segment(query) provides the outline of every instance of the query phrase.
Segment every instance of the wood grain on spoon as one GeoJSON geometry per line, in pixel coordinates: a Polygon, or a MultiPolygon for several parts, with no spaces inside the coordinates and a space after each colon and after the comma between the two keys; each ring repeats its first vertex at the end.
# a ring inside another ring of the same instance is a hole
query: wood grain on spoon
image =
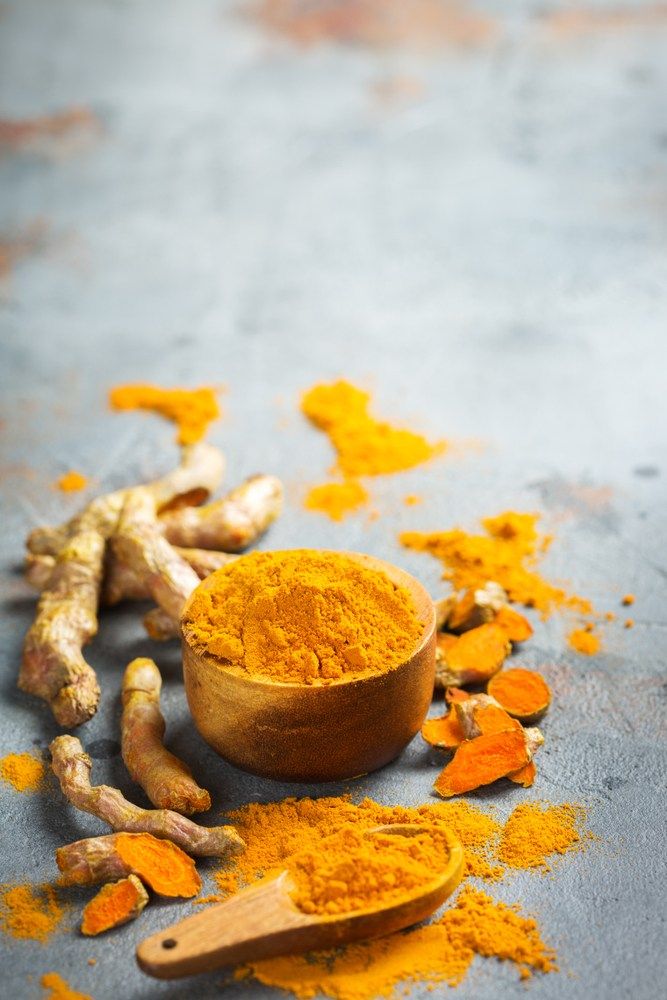
{"type": "MultiPolygon", "coordinates": [[[[318,949],[326,949],[350,942],[389,934],[421,921],[434,912],[457,887],[463,873],[463,848],[454,835],[446,831],[447,858],[442,870],[417,890],[382,906],[334,916],[304,914],[294,904],[290,894],[295,887],[288,871],[244,890],[229,900],[188,918],[142,941],[137,948],[137,961],[143,971],[158,978],[170,979],[213,970],[219,967],[318,949]]],[[[415,824],[381,826],[368,831],[368,836],[378,833],[406,836],[422,833],[429,828],[415,824]]]]}

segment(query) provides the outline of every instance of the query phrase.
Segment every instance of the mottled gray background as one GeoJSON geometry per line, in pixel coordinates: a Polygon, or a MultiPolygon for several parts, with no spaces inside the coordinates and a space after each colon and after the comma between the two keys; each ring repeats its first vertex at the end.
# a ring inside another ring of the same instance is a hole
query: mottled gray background
{"type": "MultiPolygon", "coordinates": [[[[586,660],[565,648],[563,621],[543,623],[515,661],[544,670],[556,691],[534,789],[501,788],[473,797],[506,815],[517,802],[541,797],[587,802],[599,845],[558,865],[554,878],[510,874],[492,893],[537,913],[546,940],[558,949],[562,973],[520,985],[515,968],[477,959],[458,998],[656,998],[664,987],[666,597],[665,404],[667,237],[667,8],[649,3],[596,3],[583,11],[563,1],[513,3],[488,0],[452,8],[434,29],[422,27],[439,3],[415,3],[413,22],[387,45],[376,35],[377,9],[348,0],[348,27],[326,26],[302,45],[248,16],[248,4],[203,0],[4,0],[0,5],[0,114],[10,121],[87,105],[102,127],[21,147],[6,141],[0,157],[0,252],[2,347],[2,719],[0,753],[44,748],[56,732],[46,707],[14,690],[21,640],[33,610],[33,598],[15,571],[29,527],[71,515],[83,499],[54,492],[50,483],[71,466],[88,474],[96,491],[151,477],[174,463],[173,428],[155,417],[109,413],[105,399],[112,382],[150,379],[162,384],[225,383],[225,418],[210,435],[228,454],[230,484],[257,470],[279,473],[287,482],[287,511],[262,544],[345,547],[393,559],[441,593],[436,562],[398,548],[399,528],[448,528],[506,508],[541,510],[557,537],[544,568],[605,608],[618,611],[623,592],[636,592],[635,630],[607,626],[602,655],[586,660]],[[454,453],[431,466],[371,484],[381,518],[354,517],[339,526],[300,508],[305,484],[321,481],[331,461],[330,445],[297,414],[298,394],[315,381],[340,375],[372,388],[378,412],[458,443],[454,453]],[[425,495],[424,505],[407,509],[400,500],[409,491],[425,495]]],[[[187,913],[189,906],[151,905],[138,923],[91,942],[67,931],[45,946],[3,939],[2,997],[40,998],[39,975],[53,968],[96,1000],[198,997],[267,998],[276,994],[249,983],[222,986],[222,973],[170,986],[142,977],[132,960],[136,939],[187,913]]],[[[67,807],[53,785],[46,796],[22,796],[2,785],[2,880],[49,880],[56,845],[103,829],[103,825],[67,807]]],[[[120,671],[130,657],[157,649],[144,638],[136,608],[107,613],[89,653],[103,684],[102,710],[79,734],[95,759],[95,775],[135,795],[117,753],[120,671]]],[[[287,787],[249,777],[222,763],[191,730],[179,681],[179,653],[173,644],[156,650],[165,675],[170,745],[197,766],[216,792],[216,809],[293,794],[339,792],[343,786],[287,787]]],[[[417,739],[397,764],[351,784],[353,795],[409,804],[427,801],[440,759],[417,739]]]]}

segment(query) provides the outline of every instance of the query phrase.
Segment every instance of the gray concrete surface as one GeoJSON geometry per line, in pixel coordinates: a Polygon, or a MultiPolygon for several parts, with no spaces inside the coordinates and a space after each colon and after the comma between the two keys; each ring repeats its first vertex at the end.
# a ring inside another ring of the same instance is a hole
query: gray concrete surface
{"type": "MultiPolygon", "coordinates": [[[[562,972],[521,985],[513,968],[478,959],[456,998],[656,999],[665,982],[666,597],[665,384],[667,297],[667,129],[665,122],[667,20],[659,6],[597,3],[591,15],[558,22],[566,3],[476,4],[494,24],[491,38],[466,47],[441,40],[426,52],[406,41],[392,46],[329,42],[299,48],[243,15],[243,4],[173,0],[4,0],[0,5],[0,114],[11,120],[86,104],[103,124],[102,136],[1,153],[0,237],[17,259],[2,288],[2,580],[0,753],[46,747],[56,731],[46,708],[14,689],[21,641],[33,610],[33,598],[15,571],[28,528],[68,516],[82,501],[55,493],[50,483],[70,466],[89,474],[99,490],[150,477],[175,461],[172,429],[155,417],[108,413],[104,395],[114,381],[150,379],[163,384],[225,383],[225,418],[210,434],[229,456],[229,482],[261,469],[285,477],[288,508],[262,545],[345,547],[394,559],[440,593],[436,563],[397,546],[400,528],[443,528],[507,509],[538,509],[558,536],[544,566],[605,609],[618,610],[622,593],[636,592],[635,629],[607,626],[604,653],[586,660],[566,649],[562,620],[541,623],[517,661],[544,670],[556,691],[534,789],[496,789],[476,797],[506,815],[519,800],[585,801],[599,844],[559,865],[554,879],[517,873],[492,891],[538,914],[545,938],[558,950],[562,972]],[[433,465],[371,484],[381,518],[356,517],[337,525],[300,508],[305,484],[320,481],[332,459],[328,443],[297,415],[297,394],[315,381],[344,375],[374,390],[377,412],[454,440],[480,440],[433,465]],[[424,505],[407,509],[400,500],[408,491],[425,495],[424,505]]],[[[133,965],[134,942],[186,912],[188,906],[151,905],[139,923],[92,942],[64,932],[45,946],[2,939],[1,997],[40,998],[39,975],[53,968],[96,1000],[188,997],[269,1000],[275,993],[247,982],[223,985],[222,973],[175,985],[152,982],[133,965]]],[[[45,796],[24,797],[1,785],[2,881],[51,879],[55,846],[103,828],[67,807],[53,786],[45,796]]],[[[131,789],[118,754],[119,670],[132,655],[154,652],[132,607],[107,614],[89,653],[103,684],[102,710],[80,733],[95,759],[95,777],[131,789]]],[[[241,774],[214,756],[191,729],[180,687],[178,648],[161,647],[171,745],[208,776],[217,809],[294,794],[338,792],[342,787],[287,787],[241,774]]],[[[416,740],[397,763],[351,784],[351,793],[403,804],[427,801],[439,759],[416,740]]]]}

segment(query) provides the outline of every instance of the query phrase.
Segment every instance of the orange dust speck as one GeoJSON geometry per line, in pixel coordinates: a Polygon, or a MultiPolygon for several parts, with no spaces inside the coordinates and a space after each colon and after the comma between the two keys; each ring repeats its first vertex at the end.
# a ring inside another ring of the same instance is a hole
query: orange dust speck
{"type": "Polygon", "coordinates": [[[403,501],[406,506],[414,506],[422,503],[424,499],[420,496],[415,494],[410,494],[405,496],[403,501]]]}
{"type": "Polygon", "coordinates": [[[63,492],[76,492],[85,489],[88,483],[87,477],[76,471],[70,470],[59,478],[54,485],[63,492]]]}
{"type": "Polygon", "coordinates": [[[634,604],[635,600],[635,594],[629,593],[623,596],[621,604],[624,606],[630,606],[634,604]]]}
{"type": "Polygon", "coordinates": [[[584,655],[591,656],[599,652],[601,646],[600,637],[588,628],[574,629],[568,636],[568,643],[571,648],[577,652],[584,655]]]}
{"type": "Polygon", "coordinates": [[[624,628],[629,629],[633,627],[634,625],[634,620],[630,618],[629,618],[625,620],[624,624],[624,628]]]}

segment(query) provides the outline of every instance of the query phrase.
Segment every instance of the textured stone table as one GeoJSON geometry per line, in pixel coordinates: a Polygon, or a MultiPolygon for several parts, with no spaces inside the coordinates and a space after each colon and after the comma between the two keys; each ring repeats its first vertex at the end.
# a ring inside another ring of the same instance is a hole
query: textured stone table
{"type": "MultiPolygon", "coordinates": [[[[0,753],[45,748],[56,730],[45,707],[14,689],[21,643],[34,603],[17,570],[27,529],[71,515],[81,500],[54,492],[51,482],[69,467],[83,471],[100,490],[152,476],[174,462],[173,429],[155,417],[109,413],[105,393],[113,382],[150,379],[162,384],[225,383],[225,418],[210,435],[227,452],[230,483],[258,469],[282,475],[287,485],[287,511],[262,545],[342,547],[395,560],[442,593],[437,564],[397,546],[400,528],[474,527],[479,517],[509,508],[542,511],[556,538],[544,568],[605,609],[619,610],[622,593],[636,592],[635,629],[607,626],[604,653],[589,660],[567,651],[562,620],[540,624],[517,660],[544,671],[556,691],[534,789],[498,789],[471,798],[507,812],[530,797],[586,802],[599,844],[559,865],[554,879],[516,873],[492,891],[537,913],[546,940],[558,949],[562,972],[522,985],[514,968],[478,959],[456,998],[655,999],[665,982],[665,683],[667,612],[665,396],[667,146],[664,8],[639,4],[575,11],[563,2],[509,5],[492,0],[448,9],[444,20],[424,1],[396,28],[359,3],[347,4],[347,20],[294,18],[272,28],[248,16],[243,3],[4,0],[0,5],[0,112],[10,121],[86,106],[75,127],[36,136],[0,128],[2,391],[2,719],[0,753]],[[372,388],[378,413],[458,443],[451,454],[432,466],[371,484],[379,519],[358,516],[338,525],[301,509],[305,484],[321,481],[332,459],[328,442],[298,416],[297,395],[315,381],[340,375],[372,388]],[[400,501],[410,491],[426,497],[411,509],[400,501]]],[[[189,909],[152,904],[139,923],[92,942],[66,931],[44,946],[3,939],[2,997],[39,998],[39,975],[53,968],[96,1000],[198,997],[267,998],[274,992],[246,982],[221,987],[222,973],[175,986],[151,981],[133,965],[134,942],[189,909]]],[[[22,796],[2,784],[2,881],[51,879],[56,845],[103,829],[101,824],[65,806],[55,786],[45,796],[22,796]]],[[[118,754],[119,677],[129,657],[153,652],[133,607],[107,614],[89,653],[104,686],[102,708],[80,734],[95,760],[95,777],[132,791],[118,754]]],[[[287,787],[245,776],[215,757],[191,729],[180,684],[175,644],[156,653],[165,673],[170,743],[209,777],[219,808],[285,796],[340,792],[344,787],[287,787]]],[[[409,804],[427,801],[439,761],[418,739],[394,765],[348,785],[353,795],[409,804]]]]}

